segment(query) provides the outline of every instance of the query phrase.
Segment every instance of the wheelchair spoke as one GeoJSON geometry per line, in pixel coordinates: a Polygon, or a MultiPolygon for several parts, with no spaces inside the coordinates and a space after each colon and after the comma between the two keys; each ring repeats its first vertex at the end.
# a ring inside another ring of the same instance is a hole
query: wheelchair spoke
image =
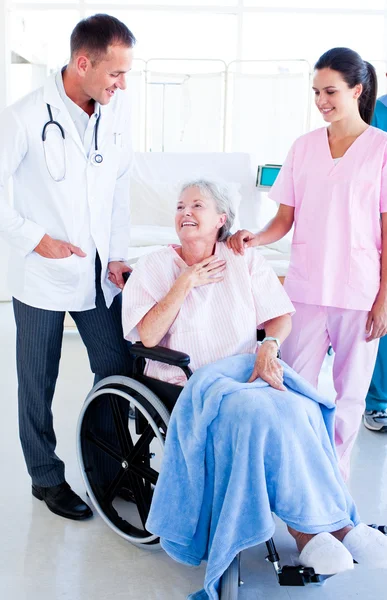
{"type": "Polygon", "coordinates": [[[133,448],[133,444],[128,427],[128,417],[124,418],[121,411],[118,399],[115,397],[110,397],[110,404],[116,429],[120,447],[123,455],[128,455],[133,448]]]}
{"type": "Polygon", "coordinates": [[[129,463],[133,463],[139,455],[144,453],[144,449],[146,450],[146,454],[149,454],[149,446],[152,440],[156,436],[151,426],[148,424],[141,436],[137,441],[129,454],[126,459],[129,463]]]}
{"type": "Polygon", "coordinates": [[[145,464],[140,464],[139,466],[132,464],[130,467],[131,472],[140,477],[150,484],[156,485],[158,477],[158,472],[149,466],[143,465],[145,464]]]}
{"type": "Polygon", "coordinates": [[[158,472],[150,467],[150,444],[155,437],[155,434],[152,427],[148,424],[140,438],[137,441],[132,450],[126,459],[130,471],[141,478],[144,479],[151,484],[156,485],[158,477],[158,472]]]}
{"type": "Polygon", "coordinates": [[[131,473],[127,475],[130,482],[130,487],[133,493],[135,500],[137,508],[141,521],[144,528],[146,530],[145,524],[149,513],[152,497],[151,489],[147,483],[144,484],[143,480],[136,475],[131,473]]]}
{"type": "Polygon", "coordinates": [[[126,471],[125,469],[121,469],[117,474],[113,481],[111,483],[103,496],[103,502],[107,502],[109,503],[115,498],[117,490],[121,487],[122,480],[124,479],[126,475],[126,471]]]}
{"type": "Polygon", "coordinates": [[[112,458],[120,463],[122,462],[122,457],[117,453],[115,449],[110,446],[107,441],[103,440],[92,433],[93,432],[88,431],[85,436],[88,441],[95,445],[101,450],[112,458]]]}

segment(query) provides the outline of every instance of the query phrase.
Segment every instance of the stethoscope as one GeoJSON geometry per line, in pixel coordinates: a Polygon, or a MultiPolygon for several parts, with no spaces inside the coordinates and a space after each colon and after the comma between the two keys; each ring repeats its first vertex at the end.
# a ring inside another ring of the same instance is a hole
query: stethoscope
{"type": "MultiPolygon", "coordinates": [[[[49,120],[43,127],[42,134],[42,138],[47,169],[52,179],[57,182],[65,180],[67,163],[66,159],[65,136],[65,131],[59,122],[53,119],[52,111],[50,106],[47,102],[47,108],[49,116],[49,120]],[[52,173],[47,161],[45,140],[46,141],[48,127],[53,125],[58,128],[62,137],[64,153],[64,171],[62,175],[54,177],[52,173]]],[[[90,156],[89,159],[92,165],[96,166],[100,166],[104,160],[102,155],[98,148],[98,132],[100,117],[100,112],[97,118],[94,129],[94,150],[90,156]]]]}

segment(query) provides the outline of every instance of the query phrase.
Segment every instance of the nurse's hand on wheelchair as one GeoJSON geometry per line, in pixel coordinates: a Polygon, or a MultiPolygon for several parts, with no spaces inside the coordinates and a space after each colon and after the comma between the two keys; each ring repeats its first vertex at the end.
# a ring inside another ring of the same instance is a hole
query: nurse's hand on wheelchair
{"type": "Polygon", "coordinates": [[[80,248],[68,242],[57,240],[52,238],[46,233],[34,249],[36,253],[45,258],[56,259],[60,259],[70,257],[73,253],[80,257],[85,257],[86,255],[80,248]]]}
{"type": "Polygon", "coordinates": [[[269,342],[266,342],[260,346],[258,351],[257,356],[252,374],[248,382],[252,382],[259,378],[263,379],[266,382],[272,387],[281,391],[287,391],[283,383],[283,369],[277,358],[277,346],[269,342]]]}
{"type": "Polygon", "coordinates": [[[259,234],[255,234],[247,230],[243,229],[238,231],[227,239],[227,244],[228,248],[233,250],[234,253],[243,255],[245,250],[243,249],[260,245],[259,238],[259,234]]]}
{"type": "Polygon", "coordinates": [[[369,313],[366,325],[366,333],[369,334],[366,339],[367,342],[369,342],[382,337],[387,334],[387,306],[386,297],[379,292],[376,298],[372,308],[369,313]]]}

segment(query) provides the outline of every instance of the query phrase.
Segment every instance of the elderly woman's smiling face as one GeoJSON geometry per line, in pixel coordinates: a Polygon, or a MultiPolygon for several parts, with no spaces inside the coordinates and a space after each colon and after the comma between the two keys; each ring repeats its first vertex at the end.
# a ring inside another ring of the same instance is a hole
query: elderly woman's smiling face
{"type": "Polygon", "coordinates": [[[217,214],[215,201],[206,194],[203,194],[198,187],[192,186],[183,191],[178,201],[177,205],[175,221],[175,227],[180,240],[183,244],[184,241],[204,240],[215,243],[218,237],[219,230],[224,224],[226,220],[226,213],[217,214]]]}

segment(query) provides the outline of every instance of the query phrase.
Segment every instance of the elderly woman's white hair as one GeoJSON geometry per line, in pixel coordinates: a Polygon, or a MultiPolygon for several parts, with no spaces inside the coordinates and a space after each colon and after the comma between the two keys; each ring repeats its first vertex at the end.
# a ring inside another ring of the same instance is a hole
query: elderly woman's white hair
{"type": "Polygon", "coordinates": [[[216,210],[217,214],[226,214],[226,220],[224,225],[219,229],[218,236],[218,241],[225,241],[230,235],[230,230],[233,224],[235,217],[235,200],[232,196],[230,188],[225,184],[218,182],[202,179],[198,179],[183,183],[179,196],[180,197],[185,190],[192,187],[198,188],[201,194],[211,199],[215,202],[216,210]]]}

